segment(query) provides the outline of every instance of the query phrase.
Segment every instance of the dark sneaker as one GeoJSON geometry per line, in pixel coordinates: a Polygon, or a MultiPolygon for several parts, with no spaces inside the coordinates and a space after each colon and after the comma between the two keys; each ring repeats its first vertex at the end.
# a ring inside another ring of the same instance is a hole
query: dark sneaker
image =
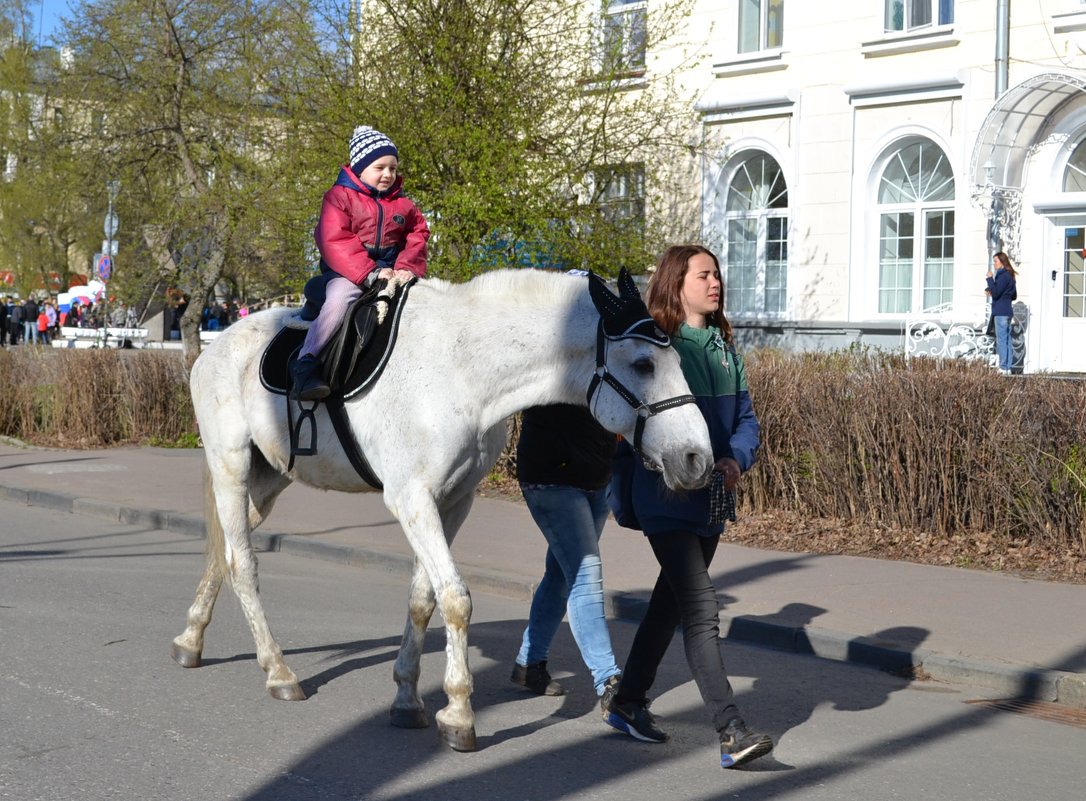
{"type": "Polygon", "coordinates": [[[609,713],[605,720],[610,726],[631,736],[643,742],[662,743],[668,741],[668,735],[657,727],[654,716],[648,711],[649,701],[639,702],[620,702],[615,694],[609,700],[608,709],[609,713]]]}
{"type": "Polygon", "coordinates": [[[617,674],[606,679],[603,691],[600,697],[600,706],[603,719],[606,723],[610,714],[610,707],[614,697],[617,693],[621,678],[621,674],[617,674]]]}
{"type": "Polygon", "coordinates": [[[557,682],[552,679],[547,669],[546,661],[526,665],[525,667],[516,662],[510,678],[513,683],[526,688],[537,695],[558,696],[565,694],[564,688],[557,682]]]}
{"type": "Polygon", "coordinates": [[[291,380],[291,397],[304,401],[311,401],[320,400],[330,395],[330,387],[320,375],[317,362],[312,356],[296,359],[290,366],[291,380]]]}
{"type": "Polygon", "coordinates": [[[737,717],[730,720],[720,734],[721,768],[733,768],[770,753],[774,746],[771,738],[764,734],[756,734],[749,729],[741,718],[737,717]]]}

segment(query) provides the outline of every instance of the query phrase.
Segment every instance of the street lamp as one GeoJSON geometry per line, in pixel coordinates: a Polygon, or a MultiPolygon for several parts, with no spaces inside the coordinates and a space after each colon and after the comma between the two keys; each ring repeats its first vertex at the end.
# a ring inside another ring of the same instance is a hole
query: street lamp
{"type": "Polygon", "coordinates": [[[983,165],[986,183],[985,187],[989,194],[990,200],[988,212],[987,238],[988,252],[988,261],[990,265],[994,254],[999,248],[1001,242],[999,232],[999,219],[1001,215],[1003,203],[993,183],[996,166],[989,158],[983,165]]]}
{"type": "Polygon", "coordinates": [[[109,322],[108,295],[108,288],[106,284],[110,280],[114,266],[113,261],[116,251],[115,237],[119,226],[119,221],[114,211],[114,206],[120,187],[120,182],[114,179],[107,182],[106,186],[108,198],[108,209],[104,225],[104,234],[106,239],[103,243],[103,257],[98,264],[99,279],[103,284],[103,294],[101,304],[104,329],[102,344],[103,348],[107,347],[109,322]]]}

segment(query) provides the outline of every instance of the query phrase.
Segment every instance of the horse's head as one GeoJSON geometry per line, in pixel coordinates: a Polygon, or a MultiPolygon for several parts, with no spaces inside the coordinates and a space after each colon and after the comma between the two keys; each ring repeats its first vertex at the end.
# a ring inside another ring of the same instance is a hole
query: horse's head
{"type": "Polygon", "coordinates": [[[587,393],[588,407],[603,427],[626,437],[648,465],[662,471],[665,482],[671,489],[696,489],[708,481],[714,464],[707,426],[694,401],[682,371],[678,354],[670,345],[670,339],[654,322],[628,272],[623,269],[618,280],[619,294],[614,293],[595,274],[589,277],[590,296],[600,316],[597,335],[596,370],[587,393]]]}

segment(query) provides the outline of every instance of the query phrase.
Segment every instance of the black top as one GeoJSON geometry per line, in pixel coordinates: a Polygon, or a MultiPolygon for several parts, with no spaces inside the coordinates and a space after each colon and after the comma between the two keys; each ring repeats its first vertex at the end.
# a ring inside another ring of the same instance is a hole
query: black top
{"type": "Polygon", "coordinates": [[[586,490],[597,490],[606,487],[611,475],[611,462],[616,446],[616,436],[608,432],[593,418],[586,408],[567,404],[531,407],[523,413],[521,431],[517,449],[517,478],[522,483],[570,486],[586,490]]]}

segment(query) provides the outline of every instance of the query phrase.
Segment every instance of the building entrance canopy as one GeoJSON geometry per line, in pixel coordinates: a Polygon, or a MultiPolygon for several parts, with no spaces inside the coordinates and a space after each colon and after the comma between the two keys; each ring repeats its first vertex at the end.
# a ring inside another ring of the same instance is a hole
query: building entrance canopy
{"type": "Polygon", "coordinates": [[[1024,182],[1023,174],[1029,150],[1038,140],[1047,122],[1062,109],[1086,91],[1086,77],[1054,72],[1035,76],[1011,88],[997,99],[981,127],[972,156],[970,176],[975,187],[983,187],[990,183],[998,187],[1021,190],[1024,182]],[[989,165],[993,169],[990,179],[985,171],[989,165]]]}

